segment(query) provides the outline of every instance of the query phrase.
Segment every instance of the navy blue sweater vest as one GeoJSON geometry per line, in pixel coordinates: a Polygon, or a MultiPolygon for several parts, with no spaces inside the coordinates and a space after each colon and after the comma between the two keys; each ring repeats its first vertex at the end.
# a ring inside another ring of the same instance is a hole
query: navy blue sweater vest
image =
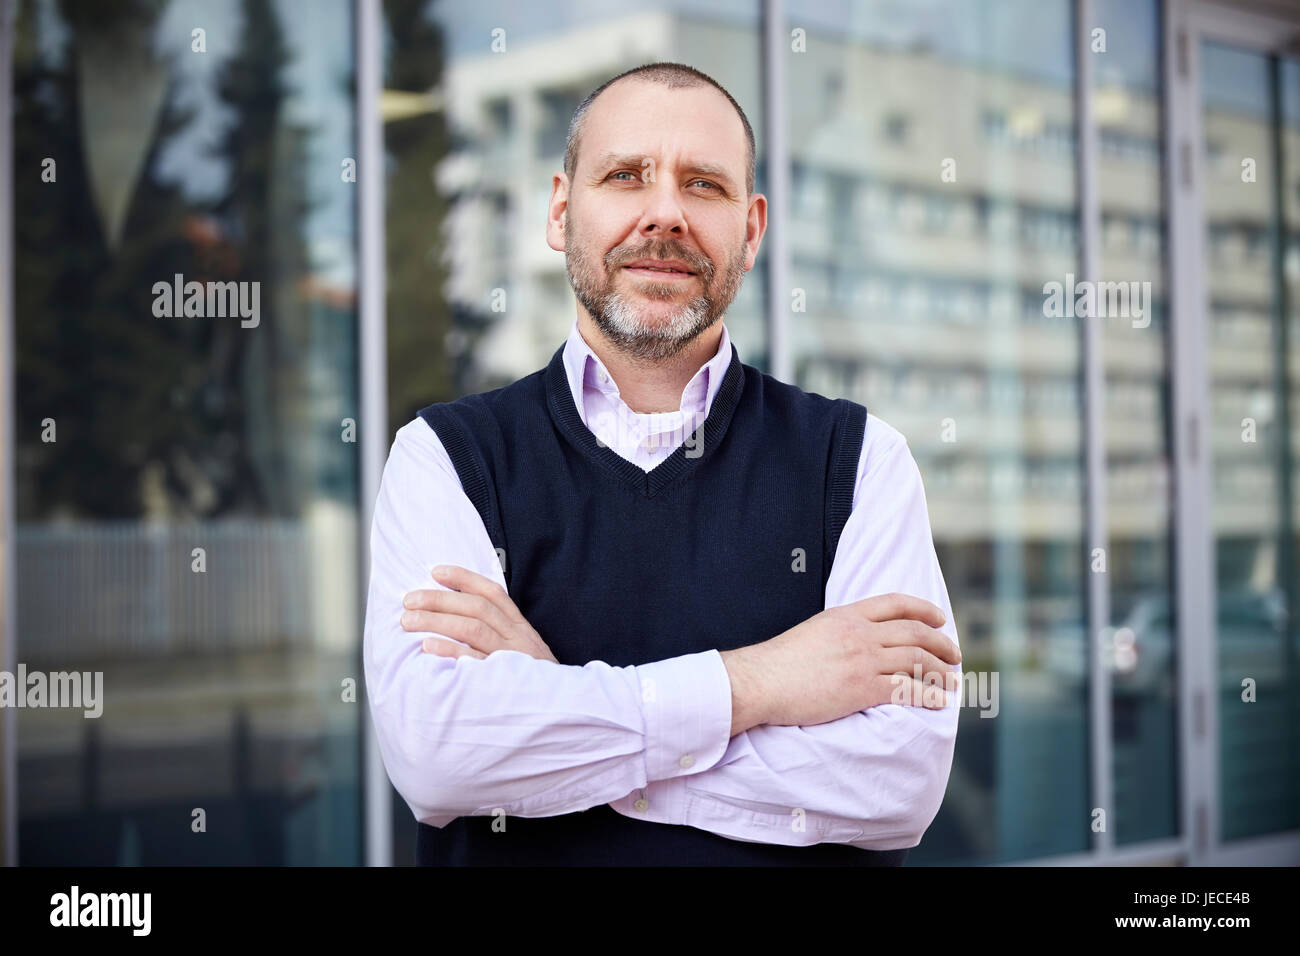
{"type": "MultiPolygon", "coordinates": [[[[740,362],[734,346],[726,374],[699,432],[648,473],[598,442],[575,408],[559,348],[546,368],[497,390],[425,407],[419,414],[440,438],[504,565],[509,595],[562,664],[635,665],[712,649],[725,650],[765,641],[823,610],[825,587],[839,536],[850,512],[866,419],[865,406],[801,391],[740,362]]],[[[629,818],[601,804],[585,811],[544,818],[509,818],[506,833],[492,833],[490,816],[461,817],[442,829],[419,824],[417,863],[433,865],[899,865],[907,850],[874,852],[828,842],[802,848],[732,840],[701,829],[629,818]]]]}

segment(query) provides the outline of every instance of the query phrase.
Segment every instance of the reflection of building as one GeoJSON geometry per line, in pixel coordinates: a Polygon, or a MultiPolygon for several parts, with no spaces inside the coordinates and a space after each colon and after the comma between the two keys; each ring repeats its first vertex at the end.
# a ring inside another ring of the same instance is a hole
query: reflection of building
{"type": "MultiPolygon", "coordinates": [[[[516,43],[510,56],[486,53],[451,61],[446,75],[452,123],[467,138],[467,150],[449,157],[440,167],[439,184],[444,191],[463,194],[448,223],[452,261],[448,297],[491,313],[502,289],[506,303],[475,353],[484,386],[512,381],[545,365],[567,335],[575,309],[561,254],[550,249],[545,242],[546,207],[551,194],[553,174],[562,170],[565,139],[573,111],[592,89],[631,66],[661,58],[693,62],[720,48],[735,50],[735,74],[714,76],[745,106],[756,135],[760,135],[758,75],[750,68],[754,38],[753,30],[651,11],[516,43]]],[[[761,343],[761,276],[758,268],[750,273],[726,320],[740,342],[761,343]]]]}
{"type": "Polygon", "coordinates": [[[360,724],[343,682],[356,682],[361,562],[358,497],[358,413],[357,310],[351,276],[356,187],[340,182],[337,158],[352,151],[355,99],[337,78],[353,71],[349,2],[319,3],[321,19],[307,34],[289,3],[226,5],[203,18],[213,44],[203,57],[166,55],[178,23],[187,53],[196,0],[113,11],[32,3],[0,4],[0,46],[17,53],[11,69],[4,55],[0,147],[23,186],[0,204],[0,235],[19,237],[12,261],[0,255],[1,321],[16,340],[14,408],[19,456],[0,455],[16,475],[15,511],[1,516],[17,606],[0,625],[3,664],[21,660],[30,670],[103,672],[104,709],[97,719],[54,706],[26,712],[0,772],[18,806],[0,797],[0,813],[22,838],[21,863],[357,863],[360,724]],[[222,308],[165,316],[151,311],[150,289],[178,275],[185,281],[222,283],[257,302],[256,321],[245,324],[222,308]],[[199,806],[217,823],[207,841],[188,830],[188,817],[199,806]],[[56,176],[38,178],[45,156],[58,160],[56,176]]]}
{"type": "MultiPolygon", "coordinates": [[[[805,292],[809,310],[790,321],[799,380],[807,389],[861,400],[904,432],[924,469],[937,539],[970,540],[993,535],[999,514],[990,501],[1015,495],[1020,529],[1029,538],[1047,540],[1076,532],[1082,498],[1080,355],[1075,321],[1043,316],[1043,285],[1074,273],[1079,257],[1072,90],[918,52],[841,44],[825,61],[835,65],[827,108],[791,111],[792,183],[789,235],[796,285],[805,292]],[[944,442],[942,421],[954,417],[956,440],[944,442]],[[955,181],[942,180],[941,162],[954,159],[955,181]],[[858,85],[845,92],[844,73],[858,85]]],[[[679,55],[699,24],[673,12],[634,17],[532,42],[515,56],[480,55],[455,62],[449,74],[456,122],[471,132],[472,149],[445,166],[444,187],[469,191],[451,227],[456,235],[453,296],[483,303],[494,289],[505,289],[508,304],[479,353],[488,378],[508,381],[544,364],[573,314],[562,259],[543,244],[545,208],[571,112],[586,92],[637,56],[614,55],[599,69],[572,51],[639,49],[641,57],[679,55]]],[[[1101,230],[1105,280],[1150,280],[1155,293],[1142,320],[1107,317],[1107,430],[1112,534],[1122,538],[1160,537],[1168,512],[1149,503],[1168,499],[1171,483],[1163,451],[1165,315],[1161,194],[1157,104],[1150,95],[1119,86],[1099,90],[1099,152],[1108,185],[1101,230]]],[[[1215,323],[1223,338],[1212,353],[1225,407],[1235,401],[1228,381],[1266,375],[1267,303],[1258,302],[1258,283],[1246,282],[1248,297],[1215,323]]],[[[1235,269],[1268,268],[1265,198],[1254,209],[1231,205],[1241,225],[1210,226],[1210,255],[1235,258],[1235,269]]],[[[1253,531],[1269,526],[1268,463],[1231,464],[1217,474],[1222,485],[1246,492],[1220,519],[1253,531]]],[[[754,41],[750,31],[737,29],[709,39],[734,46],[739,59],[754,41]]],[[[817,104],[828,98],[816,89],[794,88],[796,102],[817,104]]],[[[1220,430],[1215,441],[1240,442],[1235,432],[1220,430]]],[[[752,104],[752,90],[732,91],[752,104]]]]}

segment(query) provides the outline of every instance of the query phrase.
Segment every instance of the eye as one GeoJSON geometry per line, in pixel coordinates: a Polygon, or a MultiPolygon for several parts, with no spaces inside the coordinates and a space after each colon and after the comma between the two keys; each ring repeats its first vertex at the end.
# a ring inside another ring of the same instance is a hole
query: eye
{"type": "Polygon", "coordinates": [[[698,179],[693,181],[692,185],[698,183],[702,183],[711,189],[718,190],[721,188],[716,185],[706,180],[698,179]]]}
{"type": "MultiPolygon", "coordinates": [[[[617,176],[624,175],[630,176],[634,179],[640,179],[640,175],[630,170],[620,170],[610,174],[609,178],[613,178],[617,176]]],[[[626,181],[630,180],[621,180],[626,181]]]]}

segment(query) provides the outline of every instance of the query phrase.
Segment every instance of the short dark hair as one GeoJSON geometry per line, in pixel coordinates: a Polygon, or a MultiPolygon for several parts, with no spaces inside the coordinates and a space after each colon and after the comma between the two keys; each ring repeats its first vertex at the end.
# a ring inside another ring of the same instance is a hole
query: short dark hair
{"type": "Polygon", "coordinates": [[[746,189],[748,194],[754,194],[756,167],[756,148],[753,130],[743,110],[727,90],[706,74],[688,65],[672,62],[656,62],[637,67],[615,76],[598,87],[579,104],[573,115],[568,128],[564,161],[564,171],[571,181],[575,173],[579,147],[586,115],[591,105],[602,92],[621,79],[632,77],[674,88],[687,88],[709,85],[721,92],[731,104],[742,121],[747,144],[746,167],[746,189]]]}

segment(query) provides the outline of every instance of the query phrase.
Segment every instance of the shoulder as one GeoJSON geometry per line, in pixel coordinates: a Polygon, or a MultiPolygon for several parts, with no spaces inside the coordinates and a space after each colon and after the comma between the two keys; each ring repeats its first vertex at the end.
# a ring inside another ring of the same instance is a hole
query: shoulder
{"type": "Polygon", "coordinates": [[[910,448],[904,435],[898,430],[879,417],[869,412],[867,416],[861,459],[865,468],[859,470],[864,474],[872,468],[878,467],[896,457],[901,456],[911,457],[910,448]]]}
{"type": "Polygon", "coordinates": [[[423,419],[430,430],[447,422],[453,422],[471,434],[489,433],[501,431],[505,423],[514,421],[536,410],[544,411],[546,386],[545,381],[546,369],[541,369],[506,385],[494,389],[468,394],[450,401],[430,404],[417,412],[417,420],[423,419]]]}
{"type": "Polygon", "coordinates": [[[859,501],[866,500],[878,505],[903,502],[918,494],[923,495],[920,472],[905,436],[898,430],[876,415],[868,413],[863,442],[858,464],[853,507],[857,508],[859,501]]]}
{"type": "Polygon", "coordinates": [[[859,403],[843,398],[831,398],[816,392],[808,391],[779,379],[750,365],[743,365],[745,373],[747,390],[752,386],[761,399],[765,409],[769,408],[800,416],[836,423],[855,417],[859,420],[868,418],[866,408],[859,403]]]}
{"type": "Polygon", "coordinates": [[[447,476],[459,483],[459,479],[443,444],[435,430],[420,414],[397,430],[391,446],[384,478],[397,480],[422,477],[427,481],[430,476],[447,476]]]}

